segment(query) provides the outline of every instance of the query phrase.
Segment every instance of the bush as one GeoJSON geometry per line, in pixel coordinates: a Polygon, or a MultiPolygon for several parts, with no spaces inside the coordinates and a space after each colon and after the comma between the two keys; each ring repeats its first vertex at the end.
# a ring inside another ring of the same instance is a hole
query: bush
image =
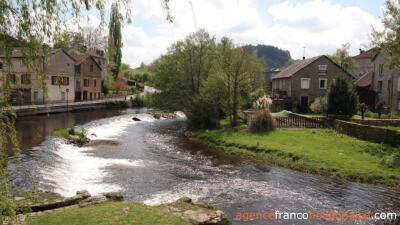
{"type": "Polygon", "coordinates": [[[255,133],[260,132],[267,132],[276,130],[277,124],[277,123],[275,119],[272,115],[270,111],[266,109],[262,110],[260,110],[256,112],[254,116],[251,118],[250,125],[249,129],[251,130],[249,131],[255,133]]]}
{"type": "Polygon", "coordinates": [[[220,116],[218,108],[213,103],[201,98],[195,98],[189,108],[185,110],[185,113],[187,117],[188,127],[191,129],[211,129],[218,128],[219,126],[220,116]]]}
{"type": "Polygon", "coordinates": [[[347,78],[340,76],[335,79],[333,83],[330,87],[328,93],[328,100],[327,98],[328,106],[328,114],[346,116],[350,117],[357,113],[358,109],[358,97],[355,91],[354,87],[347,78]]]}
{"type": "Polygon", "coordinates": [[[320,97],[316,98],[310,106],[311,111],[316,114],[326,114],[327,110],[327,99],[324,95],[324,97],[320,97]]]}

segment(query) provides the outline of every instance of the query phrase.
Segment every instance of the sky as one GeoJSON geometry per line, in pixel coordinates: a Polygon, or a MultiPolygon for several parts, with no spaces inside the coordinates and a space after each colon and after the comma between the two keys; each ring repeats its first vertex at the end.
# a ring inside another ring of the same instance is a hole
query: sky
{"type": "MultiPolygon", "coordinates": [[[[135,67],[139,66],[143,62],[147,64],[153,61],[166,51],[171,44],[181,39],[200,28],[206,29],[209,33],[217,38],[225,36],[232,38],[237,45],[249,44],[263,44],[272,45],[290,51],[292,58],[297,59],[304,56],[309,57],[325,54],[331,54],[344,43],[351,43],[351,54],[356,54],[360,48],[365,48],[369,41],[372,28],[382,29],[382,25],[380,21],[385,0],[190,0],[172,0],[170,5],[171,13],[174,18],[173,22],[166,21],[164,12],[161,5],[161,0],[132,0],[132,24],[125,24],[122,31],[123,41],[123,62],[135,67]]],[[[90,23],[94,25],[99,22],[98,15],[92,13],[90,23]]],[[[109,12],[109,3],[106,8],[106,16],[109,12]]]]}

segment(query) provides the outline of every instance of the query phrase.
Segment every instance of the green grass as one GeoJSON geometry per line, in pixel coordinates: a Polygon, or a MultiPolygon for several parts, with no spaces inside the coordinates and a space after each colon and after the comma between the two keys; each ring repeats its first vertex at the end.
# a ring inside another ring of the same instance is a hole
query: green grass
{"type": "Polygon", "coordinates": [[[361,140],[345,135],[340,134],[330,129],[280,129],[272,133],[252,134],[243,129],[238,132],[234,132],[226,130],[200,131],[195,134],[195,138],[204,143],[211,143],[216,146],[222,146],[224,150],[241,154],[245,154],[255,158],[265,160],[282,166],[309,172],[322,174],[352,180],[370,183],[376,183],[390,185],[396,185],[400,184],[400,168],[390,168],[385,164],[385,160],[400,150],[385,145],[377,144],[361,140]]]}
{"type": "Polygon", "coordinates": [[[51,134],[53,136],[62,138],[67,139],[69,138],[70,134],[70,129],[68,128],[64,129],[54,129],[51,134]]]}
{"type": "Polygon", "coordinates": [[[57,137],[63,138],[73,143],[78,145],[82,145],[88,142],[89,140],[86,136],[84,129],[82,132],[77,132],[73,129],[69,128],[63,128],[61,129],[54,129],[51,133],[52,136],[57,137]]]}
{"type": "Polygon", "coordinates": [[[32,216],[27,218],[27,225],[62,225],[83,224],[87,225],[110,224],[116,225],[120,224],[141,225],[189,225],[190,223],[167,212],[167,210],[162,206],[152,207],[139,203],[117,202],[109,202],[105,203],[82,208],[72,208],[48,214],[44,214],[39,216],[32,216]]]}

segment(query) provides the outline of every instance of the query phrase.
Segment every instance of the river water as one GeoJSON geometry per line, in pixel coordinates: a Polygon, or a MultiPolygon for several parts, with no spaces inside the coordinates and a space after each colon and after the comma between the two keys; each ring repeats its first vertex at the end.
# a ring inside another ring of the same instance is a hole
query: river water
{"type": "MultiPolygon", "coordinates": [[[[183,196],[187,196],[194,199],[204,199],[224,211],[232,218],[240,211],[262,212],[279,210],[283,212],[334,211],[348,211],[361,212],[375,210],[393,211],[400,208],[400,189],[388,188],[357,183],[339,181],[329,178],[253,162],[191,143],[184,138],[185,122],[183,117],[173,120],[156,120],[146,113],[146,109],[128,109],[126,110],[101,110],[44,116],[26,117],[18,120],[17,128],[22,150],[22,155],[16,164],[16,159],[10,157],[11,180],[16,187],[29,190],[33,188],[56,192],[64,196],[71,196],[78,190],[87,190],[93,194],[111,191],[121,191],[127,200],[140,201],[152,205],[173,201],[183,196]],[[102,140],[98,144],[79,148],[49,135],[53,128],[72,127],[85,128],[92,140],[102,140]],[[141,122],[132,121],[133,116],[140,118],[141,122]]],[[[310,224],[310,221],[258,221],[246,222],[234,221],[234,224],[310,224]]],[[[370,224],[370,221],[332,222],[320,222],[314,224],[370,224]]]]}

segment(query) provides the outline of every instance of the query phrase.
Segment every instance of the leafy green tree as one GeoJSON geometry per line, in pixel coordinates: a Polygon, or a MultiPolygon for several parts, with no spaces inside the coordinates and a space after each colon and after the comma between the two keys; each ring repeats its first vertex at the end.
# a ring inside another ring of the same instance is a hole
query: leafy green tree
{"type": "Polygon", "coordinates": [[[241,47],[236,47],[230,39],[224,37],[218,44],[214,37],[210,37],[208,33],[203,30],[200,30],[195,33],[188,36],[185,40],[176,42],[169,50],[167,54],[160,58],[154,79],[157,88],[161,89],[164,102],[164,107],[183,110],[187,113],[189,121],[195,128],[203,128],[208,126],[215,125],[219,118],[225,115],[229,115],[232,127],[238,124],[238,113],[242,106],[248,102],[253,92],[264,87],[263,76],[263,64],[254,56],[241,47]],[[200,111],[204,114],[199,115],[200,111]]]}
{"type": "Polygon", "coordinates": [[[386,0],[384,12],[384,17],[383,15],[382,22],[384,27],[383,31],[379,31],[375,30],[372,35],[372,44],[377,47],[378,47],[384,52],[391,56],[389,58],[388,63],[389,68],[396,70],[398,73],[400,70],[400,49],[399,45],[400,41],[400,6],[398,2],[390,0],[386,0]]]}
{"type": "Polygon", "coordinates": [[[356,61],[350,56],[349,52],[351,45],[348,43],[341,45],[341,48],[337,49],[335,53],[329,57],[331,58],[331,59],[344,69],[346,70],[350,69],[354,69],[358,66],[356,61]]]}
{"type": "Polygon", "coordinates": [[[56,48],[65,48],[74,47],[80,50],[83,50],[84,42],[84,38],[82,35],[82,34],[74,32],[65,31],[60,34],[57,34],[55,38],[53,47],[56,48]]]}
{"type": "Polygon", "coordinates": [[[115,80],[119,74],[121,65],[122,53],[122,44],[121,23],[122,17],[119,11],[119,6],[115,3],[111,5],[111,10],[109,26],[108,46],[109,60],[109,64],[110,70],[114,78],[115,80]]]}
{"type": "MultiPolygon", "coordinates": [[[[219,66],[215,75],[221,79],[221,87],[225,91],[225,95],[223,99],[223,105],[225,106],[226,112],[230,119],[231,126],[236,126],[238,123],[238,112],[242,105],[248,102],[252,92],[255,92],[266,87],[263,76],[264,66],[261,61],[243,48],[234,46],[233,42],[229,38],[223,37],[218,45],[218,58],[219,66]]],[[[263,92],[259,93],[263,95],[263,92]]]]}
{"type": "Polygon", "coordinates": [[[357,113],[358,107],[358,97],[356,93],[355,89],[352,83],[346,78],[342,76],[338,76],[331,85],[328,92],[328,114],[335,115],[350,116],[350,117],[357,113]]]}

